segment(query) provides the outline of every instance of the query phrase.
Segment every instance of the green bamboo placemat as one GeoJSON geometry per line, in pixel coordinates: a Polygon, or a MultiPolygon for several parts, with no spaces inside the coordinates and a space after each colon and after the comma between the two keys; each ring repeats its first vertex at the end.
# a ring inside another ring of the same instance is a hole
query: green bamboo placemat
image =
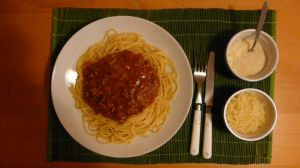
{"type": "MultiPolygon", "coordinates": [[[[222,110],[226,99],[234,92],[243,88],[249,87],[261,89],[273,97],[274,89],[274,74],[270,77],[260,82],[251,83],[242,81],[234,77],[226,67],[224,57],[225,49],[226,45],[233,34],[241,30],[249,28],[255,28],[259,17],[260,11],[245,11],[217,9],[174,9],[152,10],[107,9],[88,9],[66,8],[58,8],[53,10],[52,51],[52,68],[59,52],[67,40],[77,31],[84,26],[91,22],[105,17],[119,15],[127,15],[140,17],[151,21],[161,26],[174,36],[184,49],[192,66],[194,57],[199,57],[203,67],[207,61],[208,52],[213,49],[216,53],[216,66],[215,89],[213,116],[213,157],[209,160],[202,159],[201,155],[194,157],[189,154],[189,150],[191,127],[193,112],[191,111],[182,127],[176,135],[167,143],[158,149],[142,156],[131,158],[115,158],[107,157],[91,152],[79,144],[69,136],[60,123],[55,113],[50,97],[49,110],[49,127],[48,160],[53,161],[102,162],[141,164],[166,163],[200,163],[205,162],[235,164],[270,163],[272,156],[272,134],[259,141],[253,142],[246,142],[238,139],[229,133],[225,126],[222,116],[222,110]]],[[[267,15],[264,30],[274,38],[276,33],[276,11],[269,10],[267,15]]]]}

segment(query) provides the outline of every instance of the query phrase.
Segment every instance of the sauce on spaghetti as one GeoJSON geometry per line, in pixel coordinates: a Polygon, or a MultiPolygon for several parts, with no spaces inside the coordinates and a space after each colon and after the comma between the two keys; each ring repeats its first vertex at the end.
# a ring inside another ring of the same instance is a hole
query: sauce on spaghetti
{"type": "Polygon", "coordinates": [[[82,96],[85,102],[94,110],[96,114],[101,114],[105,117],[107,117],[121,124],[125,122],[132,115],[140,113],[148,106],[153,103],[158,94],[160,81],[156,69],[146,60],[142,54],[136,54],[128,50],[124,50],[107,56],[95,62],[88,61],[83,64],[83,89],[82,96]]]}

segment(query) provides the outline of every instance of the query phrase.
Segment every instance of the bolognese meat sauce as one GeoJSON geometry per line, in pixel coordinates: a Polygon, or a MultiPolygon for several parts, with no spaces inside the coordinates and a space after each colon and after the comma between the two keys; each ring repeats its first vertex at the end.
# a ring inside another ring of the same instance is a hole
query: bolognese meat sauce
{"type": "Polygon", "coordinates": [[[113,120],[114,120],[120,124],[124,123],[130,116],[143,112],[144,109],[153,103],[158,94],[160,81],[156,69],[146,60],[142,54],[136,54],[127,50],[126,50],[108,55],[96,62],[88,61],[83,64],[83,89],[82,96],[85,102],[93,109],[96,114],[100,114],[113,120]]]}

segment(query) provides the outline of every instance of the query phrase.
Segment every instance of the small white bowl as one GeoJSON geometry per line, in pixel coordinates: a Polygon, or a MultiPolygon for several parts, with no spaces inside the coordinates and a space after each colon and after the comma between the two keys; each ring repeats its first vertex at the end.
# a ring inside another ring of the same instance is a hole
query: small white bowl
{"type": "MultiPolygon", "coordinates": [[[[270,35],[263,31],[262,30],[258,39],[257,43],[260,43],[266,56],[266,62],[264,66],[263,70],[254,75],[248,76],[244,76],[235,72],[231,66],[230,65],[228,59],[229,52],[229,48],[231,48],[233,44],[240,40],[248,38],[250,39],[254,39],[255,35],[255,29],[248,29],[241,31],[234,35],[229,42],[226,49],[226,61],[229,68],[233,73],[236,76],[241,79],[246,81],[253,82],[259,81],[264,79],[271,75],[276,68],[279,58],[279,53],[278,48],[276,43],[270,35]]],[[[249,66],[254,66],[252,65],[256,63],[250,63],[249,61],[249,66]]]]}
{"type": "Polygon", "coordinates": [[[247,141],[254,141],[259,140],[269,135],[274,128],[277,121],[277,109],[274,102],[271,97],[264,92],[260,90],[252,88],[246,88],[248,89],[243,89],[236,92],[232,95],[230,97],[227,101],[225,105],[224,110],[223,117],[225,121],[225,123],[230,132],[235,136],[240,139],[247,141]],[[255,132],[250,134],[245,135],[238,132],[233,129],[228,122],[227,117],[227,108],[232,99],[236,96],[244,92],[253,92],[258,94],[262,96],[268,107],[269,111],[267,111],[267,113],[268,119],[266,124],[264,124],[264,126],[260,128],[255,132]]]}

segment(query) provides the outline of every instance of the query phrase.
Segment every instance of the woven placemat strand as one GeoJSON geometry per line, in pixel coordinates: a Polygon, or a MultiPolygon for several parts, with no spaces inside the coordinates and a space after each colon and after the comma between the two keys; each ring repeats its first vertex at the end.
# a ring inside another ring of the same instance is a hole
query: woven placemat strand
{"type": "MultiPolygon", "coordinates": [[[[274,93],[274,74],[263,81],[250,83],[242,81],[236,78],[230,73],[226,67],[224,58],[225,48],[230,38],[238,31],[249,28],[255,28],[259,17],[260,11],[212,9],[173,9],[151,10],[108,9],[89,9],[67,8],[55,8],[53,12],[52,47],[52,62],[51,67],[53,67],[58,54],[65,43],[74,33],[84,26],[93,21],[110,16],[121,15],[137,16],[151,21],[161,26],[174,36],[184,49],[192,66],[194,58],[200,59],[203,67],[207,61],[209,51],[214,50],[216,53],[216,66],[215,89],[213,116],[213,157],[209,160],[205,160],[200,156],[194,157],[189,154],[189,150],[191,127],[191,122],[193,114],[192,109],[182,127],[176,135],[167,143],[158,149],[152,152],[142,156],[131,158],[115,158],[107,157],[91,152],[72,139],[59,122],[50,99],[49,108],[49,128],[48,161],[103,162],[139,164],[168,163],[200,163],[205,162],[235,164],[270,163],[272,156],[272,134],[263,139],[255,142],[245,142],[234,137],[225,127],[222,117],[222,110],[225,100],[234,92],[240,89],[248,87],[257,88],[264,91],[273,97],[274,93]]],[[[274,38],[276,33],[276,12],[269,9],[263,29],[274,38]]]]}

